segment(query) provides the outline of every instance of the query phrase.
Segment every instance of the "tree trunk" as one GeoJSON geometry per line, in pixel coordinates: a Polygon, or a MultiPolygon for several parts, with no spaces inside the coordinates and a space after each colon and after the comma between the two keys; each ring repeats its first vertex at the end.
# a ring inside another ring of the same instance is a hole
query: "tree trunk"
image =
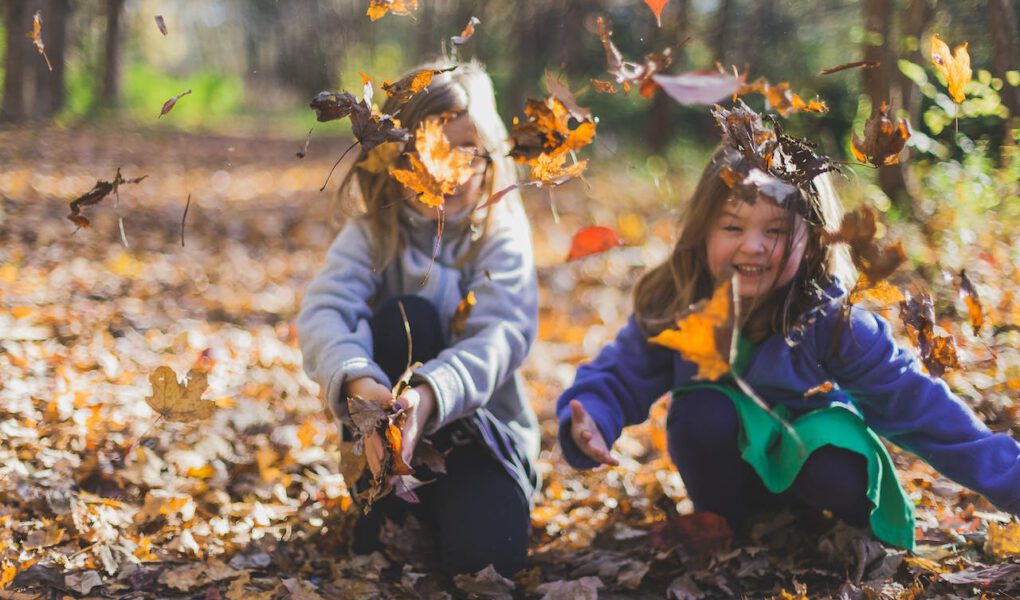
{"type": "Polygon", "coordinates": [[[0,121],[16,122],[25,119],[24,78],[24,65],[28,56],[27,51],[30,47],[21,33],[30,30],[24,26],[27,22],[26,0],[6,0],[6,8],[4,19],[6,34],[3,91],[3,99],[0,108],[0,121]]]}
{"type": "MultiPolygon", "coordinates": [[[[887,102],[894,108],[902,105],[902,99],[893,97],[893,87],[897,58],[893,45],[892,16],[893,0],[865,0],[862,5],[865,28],[865,38],[862,46],[863,60],[880,62],[880,66],[861,70],[862,86],[871,99],[873,116],[882,102],[887,102]]],[[[919,215],[914,212],[914,197],[907,182],[906,165],[902,162],[897,164],[879,168],[878,182],[881,189],[889,198],[893,206],[916,219],[919,215]]]]}
{"type": "MultiPolygon", "coordinates": [[[[926,33],[935,13],[936,0],[911,0],[904,16],[903,29],[903,34],[912,44],[911,50],[905,54],[903,58],[913,63],[925,66],[928,61],[922,50],[928,40],[926,33]]],[[[908,112],[911,125],[917,125],[920,117],[921,98],[915,83],[900,72],[897,78],[900,89],[902,108],[908,112]]]]}
{"type": "Polygon", "coordinates": [[[121,21],[124,5],[124,0],[107,0],[107,21],[105,47],[103,82],[100,96],[101,102],[105,107],[115,107],[119,101],[120,85],[120,61],[121,21]]]}
{"type": "MultiPolygon", "coordinates": [[[[646,127],[646,139],[653,152],[660,153],[667,147],[673,136],[677,104],[671,97],[660,90],[655,93],[647,118],[646,127]]],[[[664,38],[670,40],[670,46],[673,52],[673,65],[683,65],[685,55],[683,43],[687,33],[688,13],[689,0],[675,0],[676,15],[664,20],[663,27],[664,38]]]]}
{"type": "Polygon", "coordinates": [[[1003,86],[1001,96],[1003,102],[1009,110],[1011,116],[1005,123],[1003,133],[1003,145],[1012,143],[1014,129],[1020,116],[1020,88],[1009,84],[1005,79],[1005,73],[1016,64],[1017,54],[1017,32],[1016,15],[1013,3],[1009,0],[988,0],[987,7],[988,22],[994,45],[993,72],[995,76],[1003,79],[1003,86]]]}
{"type": "Polygon", "coordinates": [[[726,49],[730,46],[728,25],[732,18],[732,0],[721,0],[716,13],[712,45],[716,61],[727,67],[730,60],[726,49]]]}
{"type": "Polygon", "coordinates": [[[65,101],[65,50],[67,43],[67,23],[70,11],[70,0],[47,0],[42,3],[42,36],[52,72],[43,59],[35,61],[34,73],[35,81],[35,96],[32,106],[31,117],[39,119],[49,119],[63,108],[65,101]]]}

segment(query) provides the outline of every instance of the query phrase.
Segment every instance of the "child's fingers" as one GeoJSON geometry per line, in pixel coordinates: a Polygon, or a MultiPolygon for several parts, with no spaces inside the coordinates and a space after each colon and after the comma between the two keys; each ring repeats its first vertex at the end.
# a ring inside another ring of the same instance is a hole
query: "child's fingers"
{"type": "Polygon", "coordinates": [[[569,404],[571,412],[572,421],[579,424],[584,422],[589,419],[588,413],[584,409],[583,405],[580,401],[575,399],[576,400],[571,400],[569,404]]]}

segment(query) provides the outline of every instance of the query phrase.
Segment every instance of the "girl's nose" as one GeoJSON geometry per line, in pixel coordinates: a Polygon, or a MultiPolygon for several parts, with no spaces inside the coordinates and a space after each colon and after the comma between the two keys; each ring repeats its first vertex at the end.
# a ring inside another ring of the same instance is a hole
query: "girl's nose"
{"type": "Polygon", "coordinates": [[[764,253],[766,249],[766,241],[764,236],[752,232],[745,236],[741,244],[741,249],[748,254],[757,254],[764,253]]]}

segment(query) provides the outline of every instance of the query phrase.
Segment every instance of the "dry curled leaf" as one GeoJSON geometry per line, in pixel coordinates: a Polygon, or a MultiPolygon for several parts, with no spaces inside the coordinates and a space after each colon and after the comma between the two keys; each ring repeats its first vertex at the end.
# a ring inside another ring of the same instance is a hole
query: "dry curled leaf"
{"type": "Polygon", "coordinates": [[[889,117],[889,106],[883,101],[875,110],[872,115],[865,124],[863,141],[853,132],[851,150],[855,158],[862,163],[869,163],[878,167],[899,163],[900,154],[911,134],[909,123],[905,120],[901,120],[897,126],[889,117]]]}
{"type": "Polygon", "coordinates": [[[395,15],[408,16],[412,10],[416,10],[418,0],[370,0],[366,14],[373,21],[380,19],[388,13],[392,13],[395,15]]]}
{"type": "Polygon", "coordinates": [[[935,317],[932,297],[925,292],[915,299],[906,294],[907,299],[900,303],[900,316],[906,327],[908,334],[920,353],[922,362],[933,377],[941,377],[946,371],[959,368],[955,342],[952,336],[937,335],[934,331],[935,317]]]}
{"type": "Polygon", "coordinates": [[[513,146],[510,155],[518,162],[534,164],[541,154],[557,154],[582,148],[592,142],[595,135],[596,125],[594,120],[582,120],[575,129],[570,129],[570,111],[557,97],[551,97],[544,100],[529,99],[524,110],[526,120],[514,118],[511,139],[513,146]]]}
{"type": "Polygon", "coordinates": [[[53,72],[53,68],[45,51],[45,46],[41,36],[42,19],[41,18],[41,10],[37,10],[33,16],[33,28],[31,32],[26,33],[26,36],[31,39],[37,50],[44,58],[49,70],[53,72]]]}
{"type": "Polygon", "coordinates": [[[364,151],[368,152],[377,146],[389,142],[406,142],[410,137],[409,131],[400,127],[400,122],[389,115],[381,114],[374,110],[364,100],[358,101],[351,93],[320,92],[309,105],[315,112],[318,122],[326,122],[350,116],[352,127],[352,132],[364,151]]]}
{"type": "Polygon", "coordinates": [[[804,393],[803,397],[806,398],[821,394],[825,394],[831,391],[834,387],[833,382],[829,381],[823,382],[823,383],[813,387],[804,393]]]}
{"type": "Polygon", "coordinates": [[[550,94],[561,102],[573,118],[580,122],[591,120],[592,115],[590,110],[579,106],[572,91],[551,72],[547,71],[545,75],[545,82],[547,90],[550,94]]]}
{"type": "Polygon", "coordinates": [[[88,228],[90,224],[89,220],[81,214],[81,209],[86,206],[94,206],[104,199],[111,193],[117,193],[120,184],[133,184],[138,183],[145,179],[148,175],[130,179],[123,179],[119,167],[112,182],[98,180],[92,189],[70,203],[70,211],[67,218],[82,228],[88,228]]]}
{"type": "Polygon", "coordinates": [[[600,16],[597,20],[598,34],[604,48],[608,63],[607,70],[623,88],[625,92],[629,93],[631,86],[637,86],[642,96],[649,97],[653,94],[657,86],[652,77],[657,73],[664,71],[672,62],[672,50],[668,47],[660,53],[648,53],[641,64],[625,61],[622,54],[612,41],[612,31],[606,25],[604,19],[600,16]]]}
{"type": "Polygon", "coordinates": [[[962,103],[965,98],[965,89],[971,80],[972,76],[968,46],[966,42],[956,47],[951,55],[948,45],[935,34],[931,39],[931,55],[932,61],[937,70],[945,77],[950,95],[955,103],[962,103]]]}
{"type": "Polygon", "coordinates": [[[573,235],[570,251],[566,260],[570,261],[600,253],[623,244],[621,239],[615,231],[607,227],[599,226],[590,226],[582,229],[573,235]]]}
{"type": "Polygon", "coordinates": [[[593,87],[597,92],[602,93],[615,94],[617,90],[614,83],[596,79],[591,79],[590,81],[593,87]]]}
{"type": "Polygon", "coordinates": [[[168,30],[162,15],[155,15],[155,21],[159,30],[164,36],[168,36],[168,30]]]}
{"type": "Polygon", "coordinates": [[[648,341],[679,352],[684,359],[694,363],[699,368],[693,379],[715,381],[730,371],[730,357],[734,329],[733,283],[728,279],[716,289],[711,298],[703,300],[694,305],[688,313],[677,320],[677,329],[667,329],[652,337],[648,341]]]}
{"type": "Polygon", "coordinates": [[[461,45],[465,43],[474,35],[476,26],[480,24],[480,20],[476,17],[472,16],[469,21],[460,34],[460,35],[451,37],[451,43],[454,45],[461,45]]]}
{"type": "Polygon", "coordinates": [[[422,69],[412,72],[396,82],[384,82],[382,87],[389,97],[395,97],[398,102],[402,104],[407,102],[413,95],[427,89],[435,75],[455,70],[456,66],[443,69],[422,69]]]}
{"type": "Polygon", "coordinates": [[[419,201],[430,207],[442,207],[445,196],[454,194],[457,188],[471,178],[475,172],[471,165],[475,155],[458,147],[452,147],[444,132],[444,126],[441,119],[431,118],[422,122],[415,134],[415,153],[406,154],[412,166],[410,170],[390,167],[389,172],[398,181],[410,190],[417,192],[419,201]]]}
{"type": "Polygon", "coordinates": [[[161,117],[171,111],[175,106],[178,100],[184,96],[192,93],[191,89],[186,89],[185,91],[171,98],[165,102],[161,109],[159,117],[161,117]]]}
{"type": "Polygon", "coordinates": [[[201,400],[201,396],[207,388],[207,377],[204,372],[194,369],[188,372],[187,386],[180,385],[173,369],[167,366],[160,366],[150,375],[149,380],[152,385],[152,395],[146,398],[147,404],[165,419],[176,421],[189,421],[205,419],[212,415],[216,403],[201,400]]]}

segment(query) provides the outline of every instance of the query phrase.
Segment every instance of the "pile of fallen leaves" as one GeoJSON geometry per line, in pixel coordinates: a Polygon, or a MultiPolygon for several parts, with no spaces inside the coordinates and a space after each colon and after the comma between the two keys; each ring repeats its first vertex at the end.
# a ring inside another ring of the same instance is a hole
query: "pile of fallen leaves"
{"type": "MultiPolygon", "coordinates": [[[[305,287],[333,237],[328,198],[316,191],[329,161],[292,158],[299,143],[117,131],[2,132],[1,158],[10,168],[0,175],[0,507],[0,594],[34,599],[42,589],[74,597],[248,598],[417,597],[502,593],[518,597],[595,597],[598,592],[675,598],[762,597],[969,597],[1017,586],[1018,526],[979,498],[906,455],[895,455],[903,481],[918,508],[918,553],[895,552],[819,516],[790,528],[790,514],[765,520],[747,536],[736,537],[710,515],[692,514],[681,480],[665,456],[664,403],[657,404],[649,424],[628,429],[615,447],[621,467],[590,473],[572,472],[559,458],[553,404],[579,362],[593,355],[626,319],[627,293],[639,271],[668,254],[672,220],[646,200],[681,194],[640,179],[591,175],[592,192],[576,185],[560,191],[560,223],[542,201],[529,203],[543,299],[539,339],[523,371],[543,425],[543,487],[536,501],[531,563],[510,582],[489,571],[447,581],[415,550],[420,523],[385,529],[386,553],[357,558],[348,552],[349,528],[358,513],[340,473],[337,434],[303,372],[292,323],[305,287]],[[118,165],[149,178],[121,190],[118,211],[97,212],[83,231],[62,218],[69,199],[90,188],[102,171],[118,165]],[[611,224],[627,245],[605,255],[566,263],[574,231],[592,221],[611,224]],[[156,398],[192,399],[209,405],[180,423],[156,398]],[[182,218],[189,193],[192,198],[181,247],[182,218]],[[123,247],[118,214],[130,245],[123,247]]],[[[944,375],[995,429],[1014,428],[1020,372],[1015,325],[1020,314],[1007,271],[1018,258],[1008,240],[978,232],[982,251],[967,269],[970,285],[978,290],[987,322],[976,334],[967,319],[968,304],[951,277],[929,291],[935,299],[933,332],[954,335],[961,367],[944,375]]],[[[866,297],[895,320],[898,298],[866,297]]],[[[908,236],[911,252],[936,252],[908,236]]]]}

